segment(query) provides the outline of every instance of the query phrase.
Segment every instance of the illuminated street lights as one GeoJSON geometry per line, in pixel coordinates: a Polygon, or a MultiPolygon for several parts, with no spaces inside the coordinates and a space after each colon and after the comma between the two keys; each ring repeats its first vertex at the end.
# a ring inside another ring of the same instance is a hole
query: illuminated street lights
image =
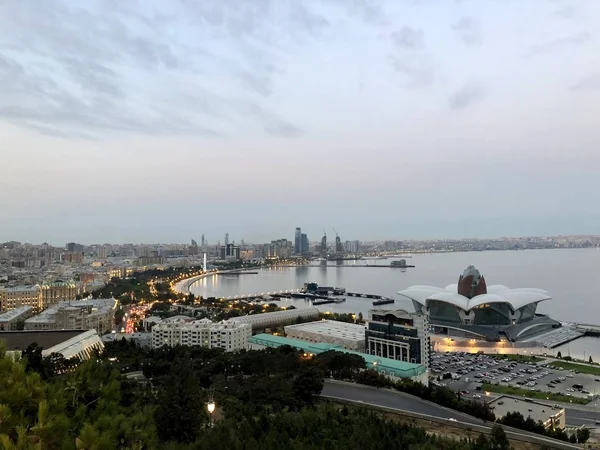
{"type": "Polygon", "coordinates": [[[214,392],[212,389],[208,391],[208,393],[207,410],[209,414],[209,426],[213,428],[214,424],[213,414],[216,408],[216,404],[214,400],[214,392]]]}

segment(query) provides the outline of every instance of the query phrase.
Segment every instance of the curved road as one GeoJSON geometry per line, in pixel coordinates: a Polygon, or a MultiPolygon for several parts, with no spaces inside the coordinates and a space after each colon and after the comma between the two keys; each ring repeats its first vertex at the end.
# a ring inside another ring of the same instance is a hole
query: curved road
{"type": "MultiPolygon", "coordinates": [[[[452,419],[461,424],[474,426],[474,431],[492,428],[492,424],[460,412],[454,411],[411,395],[384,388],[380,389],[364,385],[326,380],[321,395],[326,398],[349,401],[364,405],[394,409],[439,419],[452,419]]],[[[538,444],[560,449],[581,449],[581,446],[548,438],[544,436],[504,427],[509,438],[525,438],[538,444]]]]}
{"type": "Polygon", "coordinates": [[[411,395],[387,389],[355,384],[326,381],[322,391],[321,396],[347,400],[395,409],[405,410],[417,413],[445,419],[451,418],[464,423],[469,423],[477,425],[486,425],[485,422],[472,416],[460,412],[445,408],[434,403],[428,402],[411,395]]]}

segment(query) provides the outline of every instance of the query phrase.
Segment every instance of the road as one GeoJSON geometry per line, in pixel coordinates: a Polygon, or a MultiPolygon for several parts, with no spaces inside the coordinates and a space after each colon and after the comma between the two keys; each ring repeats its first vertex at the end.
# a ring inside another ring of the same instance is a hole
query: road
{"type": "MultiPolygon", "coordinates": [[[[355,402],[366,405],[400,410],[439,419],[455,419],[459,424],[473,425],[473,431],[482,430],[484,427],[489,430],[491,424],[465,414],[451,410],[413,396],[388,389],[379,389],[367,386],[350,383],[344,383],[326,380],[321,395],[330,398],[355,402]]],[[[571,449],[580,449],[580,446],[547,438],[539,435],[505,427],[508,438],[517,438],[528,439],[541,445],[546,445],[552,448],[571,449]]],[[[587,411],[576,410],[585,415],[587,411]]]]}
{"type": "Polygon", "coordinates": [[[321,396],[325,396],[372,404],[389,408],[405,410],[418,413],[447,419],[450,418],[466,423],[470,423],[480,425],[484,425],[483,421],[474,417],[436,405],[436,404],[424,401],[420,398],[399,392],[395,392],[387,389],[379,389],[361,385],[331,382],[327,381],[324,385],[321,396]]]}

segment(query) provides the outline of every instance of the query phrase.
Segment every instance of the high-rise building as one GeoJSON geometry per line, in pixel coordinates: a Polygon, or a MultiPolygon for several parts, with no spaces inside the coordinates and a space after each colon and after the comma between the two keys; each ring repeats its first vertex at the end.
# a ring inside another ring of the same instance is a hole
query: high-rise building
{"type": "Polygon", "coordinates": [[[240,259],[240,247],[235,245],[233,244],[227,244],[223,246],[220,246],[219,251],[219,255],[220,259],[224,260],[229,259],[240,259]]]}
{"type": "Polygon", "coordinates": [[[302,236],[302,232],[300,227],[297,227],[295,230],[294,253],[297,254],[301,254],[302,252],[302,240],[301,242],[302,236]]]}
{"type": "Polygon", "coordinates": [[[102,260],[106,259],[107,257],[107,248],[104,246],[100,246],[98,249],[98,258],[102,260]]]}
{"type": "Polygon", "coordinates": [[[193,239],[191,239],[191,246],[196,247],[198,246],[197,242],[193,239]]]}
{"type": "Polygon", "coordinates": [[[225,236],[225,240],[224,242],[226,247],[229,243],[229,233],[226,233],[225,236]]]}
{"type": "Polygon", "coordinates": [[[419,364],[429,368],[430,350],[429,324],[426,315],[409,313],[403,310],[392,310],[374,309],[369,311],[369,318],[365,332],[365,349],[368,354],[419,364]]]}
{"type": "Polygon", "coordinates": [[[201,239],[201,246],[204,250],[206,242],[205,237],[205,236],[206,235],[202,234],[201,239]]]}
{"type": "Polygon", "coordinates": [[[321,245],[320,250],[321,256],[326,256],[328,251],[327,246],[327,237],[325,232],[321,240],[321,245]]]}
{"type": "Polygon", "coordinates": [[[309,248],[309,241],[306,233],[301,233],[301,246],[300,253],[303,254],[308,253],[310,249],[309,248]]]}

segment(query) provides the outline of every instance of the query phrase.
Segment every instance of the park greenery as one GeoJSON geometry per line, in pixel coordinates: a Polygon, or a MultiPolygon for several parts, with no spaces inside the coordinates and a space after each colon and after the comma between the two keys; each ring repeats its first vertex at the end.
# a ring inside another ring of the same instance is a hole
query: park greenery
{"type": "Polygon", "coordinates": [[[489,383],[485,383],[481,386],[483,390],[497,393],[519,397],[523,397],[535,399],[572,403],[585,404],[589,403],[589,399],[571,396],[568,396],[564,394],[542,391],[537,391],[528,389],[489,383]]]}
{"type": "MultiPolygon", "coordinates": [[[[143,449],[310,449],[388,449],[392,448],[465,450],[509,449],[509,444],[501,427],[495,427],[489,438],[481,435],[472,440],[454,440],[429,434],[422,428],[394,422],[375,412],[317,401],[326,376],[334,376],[374,385],[386,385],[377,372],[364,369],[364,360],[356,355],[333,352],[310,356],[286,346],[276,349],[227,353],[219,349],[192,347],[146,350],[124,340],[108,344],[102,354],[85,362],[67,361],[59,355],[42,357],[40,348],[34,345],[25,351],[21,360],[16,360],[0,348],[0,449],[78,449],[82,450],[143,449]],[[205,405],[209,398],[214,398],[217,408],[211,421],[205,405]],[[141,371],[145,377],[131,378],[130,373],[141,371]]],[[[470,405],[443,388],[427,387],[406,381],[397,387],[443,404],[470,405]]]]}
{"type": "Polygon", "coordinates": [[[566,370],[577,371],[581,373],[596,375],[600,376],[600,366],[596,366],[576,363],[567,361],[552,361],[551,366],[558,368],[561,368],[566,370]]]}

